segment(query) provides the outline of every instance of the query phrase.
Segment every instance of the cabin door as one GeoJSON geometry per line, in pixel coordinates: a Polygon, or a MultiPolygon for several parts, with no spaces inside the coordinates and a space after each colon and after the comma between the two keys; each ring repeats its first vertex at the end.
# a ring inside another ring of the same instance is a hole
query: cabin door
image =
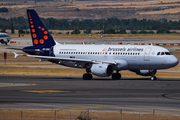
{"type": "Polygon", "coordinates": [[[149,61],[149,59],[151,48],[146,48],[145,51],[144,57],[144,61],[149,61]]]}

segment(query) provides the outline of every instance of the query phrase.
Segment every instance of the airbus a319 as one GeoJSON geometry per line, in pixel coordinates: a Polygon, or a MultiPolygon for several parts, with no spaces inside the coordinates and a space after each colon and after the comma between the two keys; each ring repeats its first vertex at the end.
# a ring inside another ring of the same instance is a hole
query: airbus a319
{"type": "Polygon", "coordinates": [[[49,61],[53,63],[70,67],[86,69],[86,73],[82,75],[84,80],[91,80],[93,76],[91,74],[102,77],[107,77],[112,76],[112,79],[121,79],[121,74],[118,72],[124,70],[129,70],[139,75],[146,76],[150,76],[150,80],[156,80],[156,75],[157,70],[161,69],[165,69],[173,67],[177,65],[179,61],[175,56],[171,54],[172,53],[165,48],[151,45],[90,45],[68,44],[60,44],[55,41],[50,34],[47,29],[42,22],[39,17],[35,10],[27,10],[27,12],[31,34],[33,46],[29,46],[22,49],[25,53],[31,54],[30,55],[18,54],[14,53],[15,57],[20,56],[34,57],[42,60],[40,61],[49,61]]]}

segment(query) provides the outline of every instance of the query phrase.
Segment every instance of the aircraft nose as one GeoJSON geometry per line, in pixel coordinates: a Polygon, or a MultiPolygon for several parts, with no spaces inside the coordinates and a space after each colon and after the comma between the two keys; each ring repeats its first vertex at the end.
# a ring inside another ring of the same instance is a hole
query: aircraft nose
{"type": "Polygon", "coordinates": [[[171,58],[170,57],[169,62],[172,66],[172,67],[176,66],[179,62],[179,61],[175,56],[171,58]]]}

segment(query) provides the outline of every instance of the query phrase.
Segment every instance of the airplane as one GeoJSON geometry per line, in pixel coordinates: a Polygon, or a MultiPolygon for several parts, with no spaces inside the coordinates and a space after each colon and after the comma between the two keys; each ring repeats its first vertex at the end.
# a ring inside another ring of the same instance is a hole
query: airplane
{"type": "Polygon", "coordinates": [[[93,45],[82,44],[84,45],[78,44],[61,44],[56,42],[51,35],[39,17],[35,10],[31,9],[27,9],[27,13],[32,40],[33,46],[28,46],[21,49],[26,53],[31,55],[23,54],[18,54],[14,52],[15,58],[18,56],[22,56],[33,57],[41,59],[40,61],[49,61],[56,64],[76,68],[81,68],[86,70],[86,73],[82,76],[84,80],[90,80],[93,78],[92,74],[98,76],[103,77],[107,77],[112,76],[112,80],[117,80],[121,79],[121,75],[118,71],[125,70],[129,70],[139,75],[146,76],[151,76],[150,79],[152,80],[156,80],[156,75],[157,70],[170,68],[176,66],[180,61],[168,50],[162,47],[150,45],[97,45],[91,44],[93,45]]]}
{"type": "Polygon", "coordinates": [[[6,44],[7,46],[7,42],[8,44],[11,39],[10,35],[6,33],[1,33],[0,31],[0,41],[2,44],[6,44]]]}

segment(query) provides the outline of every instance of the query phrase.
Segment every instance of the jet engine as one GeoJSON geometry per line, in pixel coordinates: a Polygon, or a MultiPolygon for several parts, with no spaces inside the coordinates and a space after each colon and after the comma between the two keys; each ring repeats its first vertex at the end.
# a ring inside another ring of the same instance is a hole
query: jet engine
{"type": "Polygon", "coordinates": [[[145,76],[149,76],[154,75],[156,74],[157,70],[134,70],[136,71],[132,71],[139,75],[145,76]]]}
{"type": "Polygon", "coordinates": [[[0,42],[3,44],[6,44],[7,46],[7,43],[11,40],[9,40],[5,38],[1,39],[0,38],[0,42]]]}
{"type": "Polygon", "coordinates": [[[112,75],[113,74],[113,70],[114,70],[112,65],[106,64],[93,64],[90,70],[91,70],[91,73],[97,76],[103,77],[107,77],[112,75]]]}

